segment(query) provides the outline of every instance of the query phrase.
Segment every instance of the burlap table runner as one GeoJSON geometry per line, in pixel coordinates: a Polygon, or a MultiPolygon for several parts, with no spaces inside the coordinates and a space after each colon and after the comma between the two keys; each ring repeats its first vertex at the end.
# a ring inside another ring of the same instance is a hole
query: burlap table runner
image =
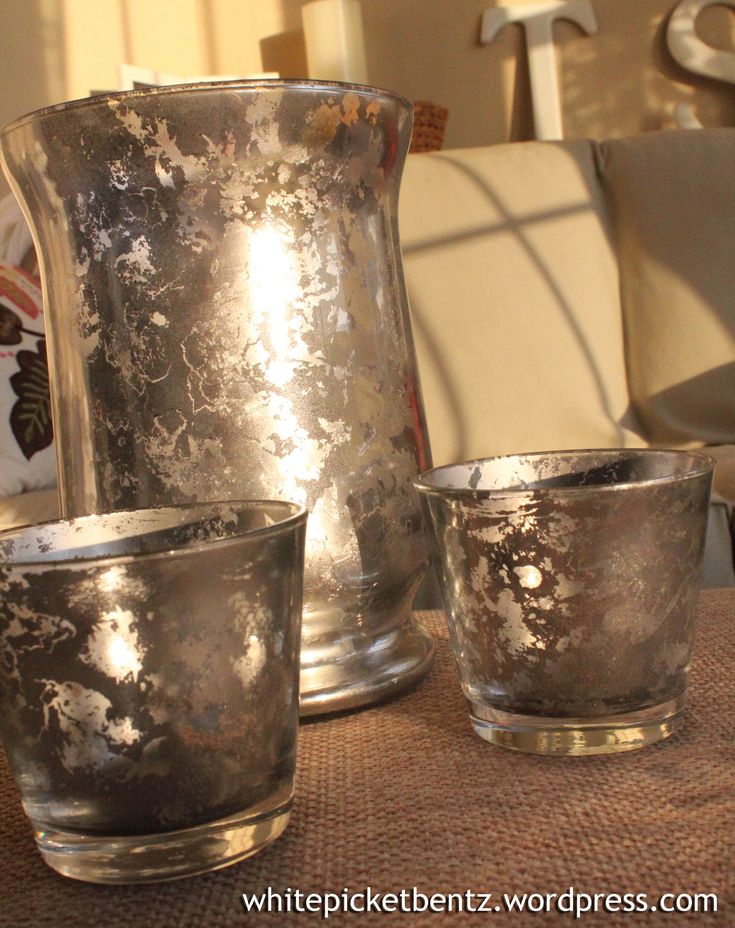
{"type": "MultiPolygon", "coordinates": [[[[90,927],[161,926],[315,925],[323,922],[320,914],[245,915],[239,894],[284,889],[387,892],[416,887],[424,893],[476,891],[496,894],[564,891],[633,893],[706,892],[719,894],[719,915],[585,915],[580,924],[628,925],[733,924],[733,867],[735,863],[735,591],[706,591],[701,600],[699,633],[685,728],[667,743],[622,755],[585,758],[542,758],[516,754],[484,743],[470,729],[441,613],[423,613],[423,619],[437,639],[437,657],[430,675],[416,690],[380,707],[302,725],[297,793],[292,821],[284,837],[259,856],[217,873],[166,884],[131,887],[98,887],[58,877],[40,860],[3,759],[0,763],[0,926],[90,927]]],[[[575,923],[571,915],[459,913],[333,915],[326,924],[455,926],[489,923],[512,926],[575,923]]]]}

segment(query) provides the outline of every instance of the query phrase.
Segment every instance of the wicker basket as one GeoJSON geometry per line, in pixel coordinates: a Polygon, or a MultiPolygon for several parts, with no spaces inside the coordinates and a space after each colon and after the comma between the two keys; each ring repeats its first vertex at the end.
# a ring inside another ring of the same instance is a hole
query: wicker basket
{"type": "Polygon", "coordinates": [[[448,113],[447,109],[429,101],[414,101],[414,120],[413,133],[410,145],[410,152],[422,152],[437,151],[442,149],[448,113]]]}

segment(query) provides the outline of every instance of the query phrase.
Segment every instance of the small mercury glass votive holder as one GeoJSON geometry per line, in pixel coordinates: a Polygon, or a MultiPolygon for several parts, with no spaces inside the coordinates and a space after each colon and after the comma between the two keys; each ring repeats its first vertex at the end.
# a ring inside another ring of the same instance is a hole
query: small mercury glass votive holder
{"type": "Polygon", "coordinates": [[[191,875],[232,864],[260,850],[284,832],[291,808],[298,720],[300,629],[306,511],[301,505],[273,500],[184,505],[95,515],[35,525],[0,534],[0,734],[42,857],[52,868],[67,876],[98,883],[152,882],[191,875]]]}
{"type": "Polygon", "coordinates": [[[542,754],[593,754],[632,750],[668,737],[675,729],[682,713],[692,651],[701,564],[714,462],[704,454],[637,449],[552,452],[489,458],[436,468],[416,480],[427,512],[453,649],[474,729],[484,740],[516,750],[542,754]]]}

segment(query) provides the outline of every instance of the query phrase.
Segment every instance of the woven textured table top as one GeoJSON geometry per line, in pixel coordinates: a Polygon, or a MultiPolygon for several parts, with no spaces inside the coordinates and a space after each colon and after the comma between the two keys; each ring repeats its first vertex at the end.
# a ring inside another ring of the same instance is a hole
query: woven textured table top
{"type": "MultiPolygon", "coordinates": [[[[685,727],[667,742],[627,754],[582,758],[544,758],[517,754],[485,743],[471,731],[441,613],[422,613],[422,619],[437,639],[437,656],[429,677],[412,692],[379,707],[302,725],[296,799],[291,822],[284,836],[258,856],[217,873],[165,884],[129,887],[98,887],[61,878],[45,866],[37,852],[1,751],[0,759],[0,925],[17,927],[151,926],[155,928],[323,924],[320,914],[245,915],[239,895],[290,888],[305,891],[397,892],[414,887],[424,893],[528,893],[562,893],[570,888],[587,893],[717,893],[718,915],[615,914],[583,917],[581,924],[627,925],[734,924],[733,881],[735,861],[735,589],[703,593],[695,663],[692,670],[685,727]]],[[[326,924],[455,926],[491,923],[513,926],[576,923],[571,915],[455,913],[333,915],[326,924]]]]}

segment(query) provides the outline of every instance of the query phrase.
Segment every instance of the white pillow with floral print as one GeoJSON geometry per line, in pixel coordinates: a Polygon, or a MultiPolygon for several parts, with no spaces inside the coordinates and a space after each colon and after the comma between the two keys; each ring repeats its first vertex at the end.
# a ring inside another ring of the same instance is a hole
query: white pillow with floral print
{"type": "Polygon", "coordinates": [[[49,386],[41,293],[36,279],[16,264],[0,259],[0,497],[12,496],[27,491],[52,487],[57,481],[50,409],[49,386]]]}

